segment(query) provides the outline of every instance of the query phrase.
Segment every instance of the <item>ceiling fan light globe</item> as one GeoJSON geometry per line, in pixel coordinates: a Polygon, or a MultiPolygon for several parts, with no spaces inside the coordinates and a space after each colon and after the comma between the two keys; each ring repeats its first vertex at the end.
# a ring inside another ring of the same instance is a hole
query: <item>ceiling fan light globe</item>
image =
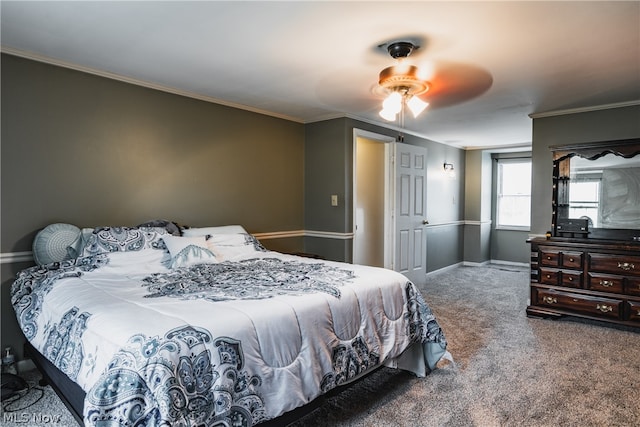
{"type": "Polygon", "coordinates": [[[383,111],[385,110],[395,115],[401,111],[403,98],[399,92],[393,91],[382,103],[383,107],[383,111]]]}
{"type": "Polygon", "coordinates": [[[407,100],[407,105],[411,111],[414,117],[417,117],[429,104],[430,103],[426,102],[415,96],[413,96],[407,100]]]}
{"type": "Polygon", "coordinates": [[[379,114],[384,120],[389,121],[395,121],[396,117],[396,113],[393,112],[386,109],[384,109],[380,111],[379,114]]]}

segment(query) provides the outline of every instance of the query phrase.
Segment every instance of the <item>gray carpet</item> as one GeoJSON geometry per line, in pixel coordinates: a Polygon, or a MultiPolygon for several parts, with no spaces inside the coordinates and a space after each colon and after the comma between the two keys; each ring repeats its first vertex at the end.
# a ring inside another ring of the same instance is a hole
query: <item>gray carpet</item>
{"type": "MultiPolygon", "coordinates": [[[[574,319],[548,320],[526,318],[525,313],[528,296],[528,269],[494,266],[484,267],[462,267],[431,275],[422,290],[445,332],[455,363],[444,362],[426,378],[419,379],[405,372],[382,368],[338,395],[330,398],[320,407],[297,422],[291,427],[315,426],[541,426],[640,426],[640,333],[623,327],[606,326],[599,323],[574,319]]],[[[58,423],[11,423],[3,413],[3,426],[73,425],[73,419],[47,386],[44,399],[22,412],[28,414],[60,414],[66,417],[58,423]]]]}
{"type": "Polygon", "coordinates": [[[563,319],[559,321],[526,318],[525,311],[529,295],[529,270],[524,268],[494,267],[463,267],[430,276],[422,290],[446,334],[455,365],[445,364],[422,380],[388,369],[383,369],[345,393],[330,399],[325,405],[299,422],[295,426],[533,426],[640,426],[640,333],[624,328],[606,327],[598,323],[563,319]]]}

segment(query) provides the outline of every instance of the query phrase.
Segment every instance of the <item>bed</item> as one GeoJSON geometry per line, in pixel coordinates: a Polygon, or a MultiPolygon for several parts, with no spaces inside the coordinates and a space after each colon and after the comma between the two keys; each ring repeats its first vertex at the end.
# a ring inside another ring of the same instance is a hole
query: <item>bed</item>
{"type": "MultiPolygon", "coordinates": [[[[386,269],[309,258],[266,250],[255,238],[240,226],[189,228],[175,232],[166,227],[141,226],[135,227],[104,227],[91,230],[67,229],[64,256],[39,256],[40,264],[20,272],[12,285],[11,298],[18,322],[39,364],[53,368],[59,379],[51,379],[57,391],[71,390],[70,406],[78,412],[81,401],[84,425],[248,426],[271,423],[382,366],[408,370],[419,376],[426,376],[446,352],[446,341],[441,328],[416,286],[400,274],[386,269]]],[[[45,233],[39,240],[55,241],[45,233]]]]}

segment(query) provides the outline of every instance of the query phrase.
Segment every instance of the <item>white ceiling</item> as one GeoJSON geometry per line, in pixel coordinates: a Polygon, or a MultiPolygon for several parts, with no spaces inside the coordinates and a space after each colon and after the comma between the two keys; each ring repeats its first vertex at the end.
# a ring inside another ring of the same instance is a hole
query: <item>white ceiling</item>
{"type": "Polygon", "coordinates": [[[343,116],[389,125],[378,116],[382,97],[375,90],[379,72],[394,62],[380,44],[401,40],[417,41],[421,47],[409,58],[424,70],[434,70],[431,89],[424,98],[432,103],[418,119],[407,117],[404,124],[408,132],[457,147],[471,148],[531,145],[532,132],[531,114],[580,109],[615,104],[637,104],[640,99],[640,1],[465,2],[307,1],[286,2],[208,1],[185,2],[151,1],[26,2],[1,0],[1,49],[11,53],[150,85],[159,88],[306,123],[343,116]]]}

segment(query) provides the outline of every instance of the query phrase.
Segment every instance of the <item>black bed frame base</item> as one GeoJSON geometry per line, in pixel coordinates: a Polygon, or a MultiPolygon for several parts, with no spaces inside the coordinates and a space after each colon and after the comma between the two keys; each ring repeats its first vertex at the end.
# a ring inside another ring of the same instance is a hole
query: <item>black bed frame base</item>
{"type": "MultiPolygon", "coordinates": [[[[30,357],[43,377],[42,381],[51,386],[73,416],[80,426],[84,426],[83,417],[83,410],[85,395],[84,390],[70,379],[38,351],[27,341],[24,346],[24,352],[25,356],[30,357]]],[[[285,413],[278,417],[256,425],[262,427],[284,427],[310,413],[325,403],[327,399],[340,393],[349,387],[354,383],[344,384],[333,389],[326,394],[322,395],[305,405],[285,413]]],[[[379,368],[376,368],[364,376],[367,376],[379,368]]]]}
{"type": "Polygon", "coordinates": [[[47,359],[27,341],[24,346],[24,352],[25,356],[30,357],[39,371],[43,378],[40,382],[40,386],[46,384],[50,385],[71,413],[80,426],[84,426],[83,417],[83,409],[85,393],[80,386],[72,381],[61,371],[47,359]]]}

